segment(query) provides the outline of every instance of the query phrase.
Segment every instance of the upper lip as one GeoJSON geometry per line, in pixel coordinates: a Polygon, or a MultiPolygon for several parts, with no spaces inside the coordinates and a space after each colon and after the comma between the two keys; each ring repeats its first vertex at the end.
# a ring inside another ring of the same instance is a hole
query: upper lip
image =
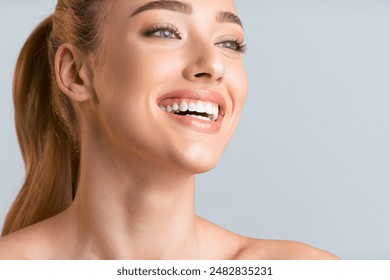
{"type": "Polygon", "coordinates": [[[219,105],[219,114],[223,116],[225,114],[226,110],[226,101],[224,97],[219,92],[211,90],[205,89],[181,89],[183,90],[178,90],[167,93],[158,98],[157,103],[161,102],[162,100],[170,98],[185,99],[191,99],[214,103],[219,105]]]}

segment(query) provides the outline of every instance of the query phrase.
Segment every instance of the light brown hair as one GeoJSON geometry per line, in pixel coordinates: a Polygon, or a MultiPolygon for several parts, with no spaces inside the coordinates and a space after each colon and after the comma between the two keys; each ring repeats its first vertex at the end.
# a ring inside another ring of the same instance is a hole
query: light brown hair
{"type": "Polygon", "coordinates": [[[13,90],[16,130],[26,169],[26,176],[21,190],[7,215],[1,235],[6,235],[55,215],[66,209],[71,203],[75,196],[79,175],[80,151],[79,131],[77,118],[71,103],[67,96],[60,91],[56,83],[55,76],[54,61],[56,52],[62,44],[69,43],[85,54],[101,52],[102,42],[102,22],[108,13],[108,0],[59,0],[54,14],[45,19],[32,33],[21,50],[17,63],[14,77],[13,90]]]}

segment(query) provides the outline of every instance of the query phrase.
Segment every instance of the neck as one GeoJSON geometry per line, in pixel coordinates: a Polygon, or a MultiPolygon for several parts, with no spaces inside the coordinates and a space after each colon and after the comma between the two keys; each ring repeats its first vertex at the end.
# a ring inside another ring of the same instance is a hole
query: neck
{"type": "Polygon", "coordinates": [[[105,153],[89,144],[88,150],[83,153],[80,166],[81,174],[76,197],[74,202],[68,211],[77,223],[75,235],[78,241],[77,248],[83,248],[83,252],[89,252],[87,258],[112,259],[181,259],[198,258],[199,239],[197,226],[198,220],[195,215],[194,202],[194,175],[181,173],[149,160],[144,160],[134,155],[131,160],[121,160],[119,156],[105,153]]]}

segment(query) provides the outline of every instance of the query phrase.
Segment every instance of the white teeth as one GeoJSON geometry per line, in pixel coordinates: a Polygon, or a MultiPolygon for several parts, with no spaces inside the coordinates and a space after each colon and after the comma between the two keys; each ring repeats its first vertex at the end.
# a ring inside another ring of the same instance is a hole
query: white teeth
{"type": "Polygon", "coordinates": [[[208,121],[212,121],[212,119],[207,117],[196,115],[189,114],[185,115],[187,116],[198,119],[208,121]]]}
{"type": "Polygon", "coordinates": [[[219,107],[217,104],[213,109],[213,114],[212,112],[214,119],[215,121],[218,117],[219,113],[219,107]]]}
{"type": "Polygon", "coordinates": [[[161,105],[159,106],[161,110],[166,111],[170,113],[189,112],[205,113],[209,116],[202,116],[193,114],[189,114],[185,115],[188,116],[202,120],[211,121],[215,121],[218,119],[219,113],[219,107],[217,104],[209,103],[201,101],[196,102],[188,102],[183,100],[180,104],[180,106],[178,102],[175,102],[171,105],[167,105],[167,107],[165,107],[161,105]]]}
{"type": "Polygon", "coordinates": [[[172,110],[176,112],[179,110],[179,105],[175,102],[172,107],[172,110]]]}
{"type": "Polygon", "coordinates": [[[183,101],[182,102],[180,105],[180,111],[184,112],[188,110],[189,106],[188,106],[187,102],[183,101]]]}
{"type": "Polygon", "coordinates": [[[213,106],[209,103],[207,103],[205,107],[205,112],[208,114],[213,114],[213,106]]]}
{"type": "Polygon", "coordinates": [[[203,102],[198,101],[196,104],[196,111],[200,113],[205,113],[206,111],[205,104],[204,106],[203,102]]]}
{"type": "Polygon", "coordinates": [[[213,115],[212,113],[211,118],[214,122],[215,121],[218,119],[218,107],[217,105],[217,109],[216,111],[214,107],[213,110],[213,115]]]}
{"type": "Polygon", "coordinates": [[[192,112],[196,111],[196,106],[194,102],[190,102],[189,105],[189,111],[192,112]]]}
{"type": "Polygon", "coordinates": [[[198,117],[199,119],[207,121],[211,121],[211,119],[207,117],[199,116],[198,117]]]}

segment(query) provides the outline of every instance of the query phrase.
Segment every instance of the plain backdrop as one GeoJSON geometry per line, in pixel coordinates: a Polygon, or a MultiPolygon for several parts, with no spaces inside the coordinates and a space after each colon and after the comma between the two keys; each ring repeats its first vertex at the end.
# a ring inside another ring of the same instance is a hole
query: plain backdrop
{"type": "MultiPolygon", "coordinates": [[[[390,49],[390,1],[386,0],[237,0],[236,3],[245,26],[248,48],[245,58],[250,82],[249,95],[239,128],[216,170],[197,177],[197,211],[201,216],[240,234],[261,238],[298,240],[332,252],[345,259],[390,259],[390,49]]],[[[24,175],[24,169],[14,129],[12,97],[12,81],[15,62],[22,45],[36,25],[54,10],[56,0],[0,0],[0,206],[0,222],[3,222],[10,205],[18,192],[24,175]]]]}

